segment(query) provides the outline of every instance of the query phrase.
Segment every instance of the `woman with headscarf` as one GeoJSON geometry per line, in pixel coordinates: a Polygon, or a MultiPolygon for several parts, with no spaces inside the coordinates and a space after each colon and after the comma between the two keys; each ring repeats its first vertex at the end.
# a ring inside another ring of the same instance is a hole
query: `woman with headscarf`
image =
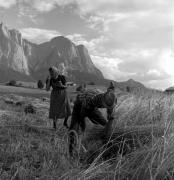
{"type": "Polygon", "coordinates": [[[68,118],[71,114],[71,111],[70,104],[66,89],[67,88],[66,83],[66,79],[64,75],[60,73],[59,72],[57,68],[53,66],[49,68],[49,75],[46,81],[46,90],[49,91],[52,86],[52,89],[50,99],[50,100],[49,118],[52,119],[53,119],[53,128],[56,129],[57,119],[65,118],[64,119],[64,126],[68,128],[67,123],[68,118]]]}

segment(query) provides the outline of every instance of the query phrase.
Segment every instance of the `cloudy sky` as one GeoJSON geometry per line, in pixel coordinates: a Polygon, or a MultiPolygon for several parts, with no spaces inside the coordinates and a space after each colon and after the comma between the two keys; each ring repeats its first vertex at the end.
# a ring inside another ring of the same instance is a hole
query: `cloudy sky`
{"type": "Polygon", "coordinates": [[[127,80],[131,78],[144,83],[146,86],[163,89],[174,84],[174,0],[0,0],[0,18],[8,27],[17,29],[22,33],[23,37],[28,39],[33,42],[41,43],[59,35],[63,35],[67,37],[77,44],[84,44],[87,48],[95,65],[102,71],[105,77],[119,81],[127,80]]]}

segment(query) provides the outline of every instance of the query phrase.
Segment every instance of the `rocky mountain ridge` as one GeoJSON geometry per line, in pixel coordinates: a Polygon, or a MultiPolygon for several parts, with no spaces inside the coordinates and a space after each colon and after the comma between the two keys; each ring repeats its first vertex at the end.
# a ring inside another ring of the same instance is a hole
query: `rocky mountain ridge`
{"type": "MultiPolygon", "coordinates": [[[[47,42],[40,44],[36,44],[32,43],[27,40],[22,38],[22,36],[20,32],[14,29],[10,30],[2,23],[0,25],[0,82],[4,82],[12,80],[25,81],[38,81],[39,79],[45,81],[48,74],[48,68],[51,66],[57,66],[62,63],[66,71],[66,75],[68,80],[78,83],[84,83],[93,82],[97,84],[108,86],[110,80],[105,79],[102,74],[100,70],[96,68],[91,59],[87,49],[84,45],[76,45],[66,37],[60,36],[54,38],[47,42]]],[[[139,89],[145,89],[144,85],[140,83],[133,80],[129,80],[124,82],[115,82],[115,85],[120,89],[124,91],[128,90],[128,86],[130,90],[139,89]]]]}
{"type": "Polygon", "coordinates": [[[85,46],[81,45],[76,46],[75,44],[68,39],[62,36],[56,37],[47,42],[38,45],[30,42],[27,40],[22,38],[22,36],[20,32],[16,30],[9,30],[2,22],[0,25],[0,82],[6,81],[15,78],[18,80],[36,80],[40,79],[44,80],[48,74],[48,68],[51,66],[57,66],[61,63],[63,64],[67,72],[67,77],[71,80],[76,82],[89,81],[96,81],[100,79],[104,79],[102,73],[95,67],[85,46]]]}

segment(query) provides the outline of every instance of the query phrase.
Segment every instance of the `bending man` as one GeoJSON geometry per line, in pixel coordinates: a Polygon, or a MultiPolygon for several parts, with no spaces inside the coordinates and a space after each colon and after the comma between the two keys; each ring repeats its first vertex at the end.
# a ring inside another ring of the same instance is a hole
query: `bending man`
{"type": "MultiPolygon", "coordinates": [[[[115,106],[117,102],[117,99],[114,93],[114,87],[110,88],[110,86],[105,93],[98,93],[91,91],[89,91],[85,90],[77,95],[74,105],[71,122],[69,131],[70,130],[75,130],[78,134],[80,129],[83,133],[85,131],[86,125],[85,121],[85,117],[87,117],[95,124],[99,124],[106,127],[105,129],[108,134],[112,127],[112,123],[114,119],[114,113],[113,113],[115,106]],[[99,110],[98,108],[106,108],[107,110],[107,121],[106,119],[99,110]]],[[[74,135],[70,134],[70,145],[69,150],[71,155],[73,148],[73,136],[74,135]]]]}

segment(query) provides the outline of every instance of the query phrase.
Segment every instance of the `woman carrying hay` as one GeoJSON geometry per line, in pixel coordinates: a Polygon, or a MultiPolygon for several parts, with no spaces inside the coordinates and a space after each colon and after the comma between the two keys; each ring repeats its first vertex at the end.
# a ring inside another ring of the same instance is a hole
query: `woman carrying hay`
{"type": "Polygon", "coordinates": [[[46,90],[49,91],[52,86],[52,89],[50,99],[50,100],[49,118],[52,119],[53,119],[53,128],[56,129],[57,119],[65,118],[64,119],[64,126],[68,128],[67,123],[67,121],[70,115],[71,115],[71,111],[70,104],[68,96],[66,89],[67,89],[66,83],[66,79],[64,75],[60,73],[60,71],[55,67],[53,66],[49,68],[49,75],[46,81],[46,90]]]}

